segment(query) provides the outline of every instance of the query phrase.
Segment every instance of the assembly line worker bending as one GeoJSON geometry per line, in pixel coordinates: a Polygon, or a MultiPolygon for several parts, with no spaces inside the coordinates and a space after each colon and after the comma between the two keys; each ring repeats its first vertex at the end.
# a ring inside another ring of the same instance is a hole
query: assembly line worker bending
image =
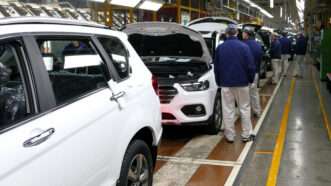
{"type": "Polygon", "coordinates": [[[219,87],[221,87],[223,115],[224,129],[224,134],[227,141],[231,143],[234,142],[235,136],[235,103],[237,103],[240,111],[242,128],[242,133],[241,135],[243,143],[252,140],[252,128],[249,84],[253,83],[256,71],[256,66],[254,62],[253,56],[248,46],[237,39],[237,26],[231,23],[226,30],[227,40],[222,44],[217,47],[215,56],[214,67],[216,81],[219,87]]]}

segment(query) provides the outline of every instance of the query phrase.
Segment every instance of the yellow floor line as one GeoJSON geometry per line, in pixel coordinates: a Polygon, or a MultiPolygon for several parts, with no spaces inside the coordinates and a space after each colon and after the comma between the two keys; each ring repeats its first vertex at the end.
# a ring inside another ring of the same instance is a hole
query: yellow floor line
{"type": "Polygon", "coordinates": [[[288,120],[291,107],[292,103],[292,100],[294,92],[296,80],[292,78],[289,94],[284,110],[280,125],[280,128],[276,143],[272,157],[272,161],[269,170],[266,186],[276,186],[280,165],[281,160],[284,147],[287,129],[288,120]]]}
{"type": "Polygon", "coordinates": [[[316,91],[319,99],[320,109],[323,116],[323,122],[327,131],[328,137],[330,141],[331,139],[331,134],[330,121],[328,117],[328,115],[326,111],[324,103],[325,103],[323,98],[321,94],[320,88],[317,83],[315,75],[313,71],[313,68],[311,68],[312,75],[316,91]]]}

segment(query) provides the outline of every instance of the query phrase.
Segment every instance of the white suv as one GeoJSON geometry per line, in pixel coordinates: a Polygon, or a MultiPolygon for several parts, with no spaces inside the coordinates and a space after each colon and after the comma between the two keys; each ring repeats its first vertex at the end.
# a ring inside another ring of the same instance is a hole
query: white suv
{"type": "Polygon", "coordinates": [[[154,75],[154,79],[158,84],[158,91],[161,103],[162,119],[162,123],[166,125],[203,125],[207,126],[207,132],[213,134],[217,133],[220,130],[222,117],[221,112],[221,104],[220,93],[216,84],[213,70],[212,59],[205,41],[199,33],[181,25],[173,23],[149,22],[138,23],[126,25],[124,30],[129,36],[129,40],[137,52],[154,75]]]}
{"type": "Polygon", "coordinates": [[[14,18],[0,20],[0,168],[0,186],[77,186],[88,185],[92,186],[111,185],[152,185],[152,172],[162,132],[160,105],[159,100],[152,85],[152,76],[128,41],[125,34],[113,31],[101,25],[92,23],[48,18],[14,18]]]}

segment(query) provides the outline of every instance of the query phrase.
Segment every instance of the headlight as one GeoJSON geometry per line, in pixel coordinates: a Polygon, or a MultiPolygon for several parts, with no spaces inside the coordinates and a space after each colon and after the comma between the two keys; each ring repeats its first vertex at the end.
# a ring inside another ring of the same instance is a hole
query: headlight
{"type": "Polygon", "coordinates": [[[209,81],[205,80],[207,81],[199,82],[191,83],[187,83],[181,84],[181,86],[184,90],[189,91],[203,91],[208,89],[209,87],[209,81]]]}

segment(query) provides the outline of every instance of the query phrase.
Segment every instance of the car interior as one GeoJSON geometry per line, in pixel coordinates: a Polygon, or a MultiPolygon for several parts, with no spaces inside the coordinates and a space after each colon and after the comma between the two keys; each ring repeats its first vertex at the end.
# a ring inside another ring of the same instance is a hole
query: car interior
{"type": "Polygon", "coordinates": [[[39,45],[41,50],[46,68],[48,71],[56,99],[58,105],[63,103],[71,99],[81,96],[81,95],[97,89],[106,86],[105,73],[102,64],[102,59],[96,53],[91,46],[88,41],[84,40],[38,40],[39,45]]]}

